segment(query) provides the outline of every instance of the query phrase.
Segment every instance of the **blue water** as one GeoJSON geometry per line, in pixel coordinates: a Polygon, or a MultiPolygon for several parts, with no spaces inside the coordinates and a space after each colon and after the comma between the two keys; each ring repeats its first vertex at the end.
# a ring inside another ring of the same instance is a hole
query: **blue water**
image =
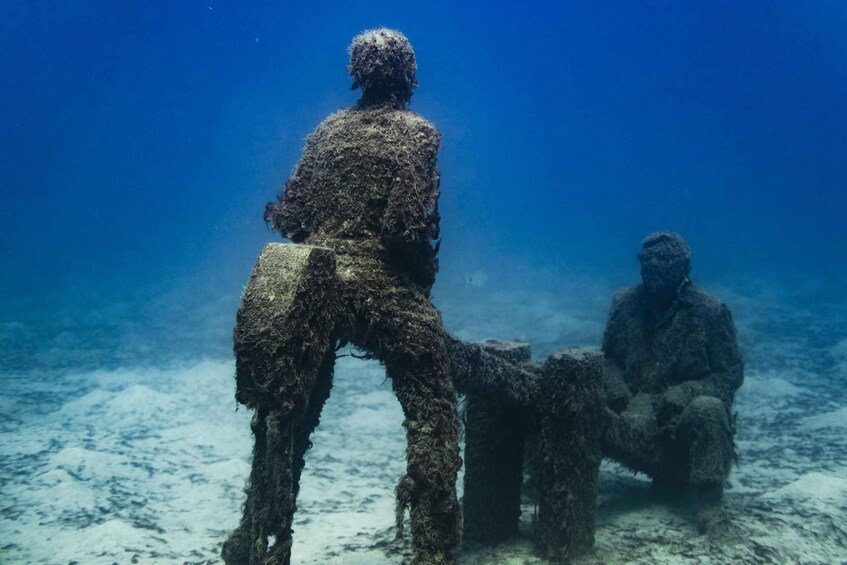
{"type": "MultiPolygon", "coordinates": [[[[87,408],[108,391],[116,426],[134,405],[168,394],[169,371],[208,359],[217,378],[229,379],[232,328],[241,290],[264,243],[279,240],[261,221],[265,203],[274,200],[300,153],[305,136],[329,113],[356,102],[346,70],[349,39],[364,29],[385,25],[405,32],[417,52],[419,86],[410,106],[442,130],[441,269],[433,294],[448,329],[467,339],[498,337],[529,339],[539,357],[568,345],[597,346],[613,291],[638,279],[635,257],[642,237],[655,230],[676,229],[693,247],[694,281],[724,299],[733,311],[752,382],[767,391],[772,380],[819,393],[824,417],[847,405],[847,233],[847,4],[841,1],[707,2],[230,2],[0,2],[0,377],[14,384],[0,398],[5,439],[25,428],[46,445],[30,462],[28,436],[21,436],[0,478],[26,489],[19,475],[62,467],[79,455],[66,449],[84,426],[93,435],[104,408],[87,408]],[[53,412],[71,442],[50,446],[35,416],[53,412]]],[[[228,414],[232,407],[230,384],[217,382],[206,401],[228,414]]],[[[91,452],[135,453],[125,439],[91,440],[91,452]]],[[[212,558],[226,528],[208,534],[198,559],[212,558]]],[[[231,457],[248,457],[248,443],[231,448],[231,457]]],[[[16,517],[10,509],[0,527],[10,532],[16,517]]],[[[4,509],[33,507],[8,498],[4,509]]],[[[190,372],[185,390],[204,380],[190,372]]],[[[236,476],[226,488],[235,492],[243,481],[236,476]]],[[[102,524],[94,509],[85,524],[102,524]]],[[[243,412],[237,424],[249,442],[243,412]]],[[[72,516],[60,527],[81,527],[72,516]]],[[[231,515],[240,496],[230,496],[231,515]]],[[[14,558],[27,554],[22,541],[14,558]]]]}
{"type": "Polygon", "coordinates": [[[443,239],[437,301],[474,272],[486,272],[488,284],[497,284],[503,271],[587,274],[626,284],[637,274],[633,256],[643,235],[657,229],[676,229],[694,247],[695,277],[720,281],[745,276],[843,280],[847,267],[843,215],[847,198],[847,67],[847,9],[843,3],[749,2],[607,3],[419,2],[238,3],[168,2],[3,3],[0,32],[2,69],[0,151],[2,250],[0,254],[0,315],[5,326],[3,359],[22,367],[62,335],[74,350],[104,348],[84,357],[87,364],[113,363],[141,357],[155,361],[157,352],[224,355],[238,293],[262,244],[275,238],[262,223],[263,204],[274,198],[299,154],[304,137],[327,113],[355,102],[346,73],[346,47],[354,33],[378,25],[397,27],[409,37],[417,51],[420,85],[411,106],[444,131],[441,155],[443,239]],[[118,336],[135,336],[122,346],[118,336]]]}

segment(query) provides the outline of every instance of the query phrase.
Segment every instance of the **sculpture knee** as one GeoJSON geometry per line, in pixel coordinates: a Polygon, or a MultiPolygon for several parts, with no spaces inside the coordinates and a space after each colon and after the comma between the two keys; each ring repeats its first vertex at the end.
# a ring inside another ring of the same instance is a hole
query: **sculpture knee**
{"type": "Polygon", "coordinates": [[[720,484],[728,477],[734,451],[730,415],[726,405],[716,397],[701,396],[694,399],[683,413],[682,422],[688,439],[689,453],[689,479],[692,484],[720,484]]]}
{"type": "Polygon", "coordinates": [[[705,425],[711,425],[715,423],[725,423],[729,426],[729,412],[725,404],[719,398],[712,396],[702,395],[694,398],[684,410],[682,416],[682,420],[685,424],[699,427],[705,425]]]}
{"type": "Polygon", "coordinates": [[[655,418],[637,417],[632,413],[622,416],[607,408],[604,421],[602,440],[603,455],[614,460],[632,470],[645,473],[652,477],[662,473],[663,468],[657,443],[659,439],[659,431],[655,418]]]}
{"type": "Polygon", "coordinates": [[[263,249],[242,297],[234,333],[234,351],[236,358],[236,400],[251,408],[265,407],[287,415],[298,415],[305,410],[327,351],[332,349],[336,322],[337,282],[335,276],[335,254],[330,250],[306,245],[268,244],[263,249]]]}
{"type": "Polygon", "coordinates": [[[404,328],[390,346],[382,351],[381,360],[385,362],[388,374],[393,379],[406,379],[416,382],[425,387],[431,386],[442,387],[444,381],[449,380],[448,368],[449,364],[443,338],[443,331],[440,325],[416,324],[415,326],[404,328]]]}

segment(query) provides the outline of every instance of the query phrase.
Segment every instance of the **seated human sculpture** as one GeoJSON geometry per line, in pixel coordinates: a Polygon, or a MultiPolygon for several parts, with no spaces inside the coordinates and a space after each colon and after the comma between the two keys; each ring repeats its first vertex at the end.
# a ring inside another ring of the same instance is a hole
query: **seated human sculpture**
{"type": "Polygon", "coordinates": [[[294,244],[268,243],[262,251],[241,300],[234,336],[237,400],[255,411],[251,426],[255,441],[252,465],[241,522],[223,546],[222,557],[227,564],[289,564],[291,557],[292,523],[305,455],[331,389],[336,350],[349,343],[384,364],[405,416],[407,470],[396,488],[398,529],[401,533],[405,509],[410,510],[414,564],[452,564],[451,550],[459,543],[461,519],[455,486],[459,466],[457,392],[502,390],[509,398],[526,399],[540,386],[534,373],[444,332],[439,313],[429,298],[437,269],[439,176],[436,161],[440,135],[430,123],[407,109],[415,81],[416,60],[409,41],[397,31],[378,28],[355,37],[350,48],[350,72],[363,95],[356,106],[329,116],[311,135],[278,203],[266,206],[265,220],[294,244]]]}
{"type": "Polygon", "coordinates": [[[698,526],[701,532],[712,532],[727,522],[722,507],[723,488],[734,459],[734,416],[732,410],[734,394],[743,381],[743,364],[730,311],[723,302],[697,288],[690,278],[691,250],[682,237],[672,232],[656,232],[646,238],[638,255],[643,283],[620,290],[614,297],[601,347],[606,357],[604,376],[608,422],[603,435],[604,455],[651,477],[657,490],[686,486],[694,487],[698,502],[698,526]]]}
{"type": "MultiPolygon", "coordinates": [[[[415,563],[438,564],[452,562],[450,553],[460,540],[460,512],[454,484],[461,464],[458,445],[459,425],[456,393],[449,373],[440,314],[429,299],[437,268],[439,174],[436,164],[440,135],[433,125],[406,108],[417,84],[415,55],[406,37],[394,30],[376,29],[355,37],[351,45],[349,71],[362,95],[356,106],[331,115],[308,137],[305,149],[277,203],[268,204],[264,218],[272,229],[314,251],[302,262],[307,270],[324,260],[336,279],[303,295],[291,308],[303,312],[301,330],[279,327],[283,337],[249,332],[249,318],[264,315],[243,300],[236,333],[237,399],[258,410],[252,426],[257,443],[243,521],[224,546],[222,555],[227,563],[286,563],[290,562],[291,525],[304,453],[330,390],[336,348],[350,343],[384,364],[404,413],[407,438],[407,471],[397,488],[400,506],[410,508],[415,563]],[[278,456],[278,444],[293,445],[284,458],[278,456]],[[302,354],[319,343],[325,352],[302,354]]],[[[277,263],[279,272],[295,268],[284,260],[277,263]]],[[[273,249],[264,254],[268,265],[274,263],[273,249]]]]}

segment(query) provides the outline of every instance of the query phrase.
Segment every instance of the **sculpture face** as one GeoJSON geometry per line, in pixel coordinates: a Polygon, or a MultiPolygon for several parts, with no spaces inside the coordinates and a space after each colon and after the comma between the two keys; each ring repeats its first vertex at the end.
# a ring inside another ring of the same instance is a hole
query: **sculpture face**
{"type": "Polygon", "coordinates": [[[652,295],[674,295],[690,273],[690,250],[686,242],[679,236],[671,232],[655,233],[645,239],[642,249],[638,256],[641,266],[641,273],[644,288],[652,295]]]}
{"type": "Polygon", "coordinates": [[[644,286],[652,293],[662,294],[674,291],[681,285],[687,275],[686,262],[677,257],[651,253],[641,259],[641,273],[644,286]]]}

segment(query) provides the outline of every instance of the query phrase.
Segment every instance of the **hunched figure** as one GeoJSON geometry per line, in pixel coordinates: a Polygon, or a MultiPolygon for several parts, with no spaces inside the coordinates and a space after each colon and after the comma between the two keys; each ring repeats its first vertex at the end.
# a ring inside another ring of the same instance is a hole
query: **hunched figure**
{"type": "Polygon", "coordinates": [[[658,490],[689,485],[694,486],[698,500],[698,527],[706,533],[727,521],[721,507],[723,488],[734,458],[734,417],[732,410],[734,394],[743,381],[743,360],[737,344],[736,333],[730,311],[723,302],[695,287],[689,276],[691,251],[684,239],[674,232],[656,232],[646,238],[638,255],[641,266],[642,284],[622,289],[614,296],[602,344],[606,360],[604,383],[608,406],[608,420],[603,439],[604,454],[632,469],[649,474],[658,490]]]}

